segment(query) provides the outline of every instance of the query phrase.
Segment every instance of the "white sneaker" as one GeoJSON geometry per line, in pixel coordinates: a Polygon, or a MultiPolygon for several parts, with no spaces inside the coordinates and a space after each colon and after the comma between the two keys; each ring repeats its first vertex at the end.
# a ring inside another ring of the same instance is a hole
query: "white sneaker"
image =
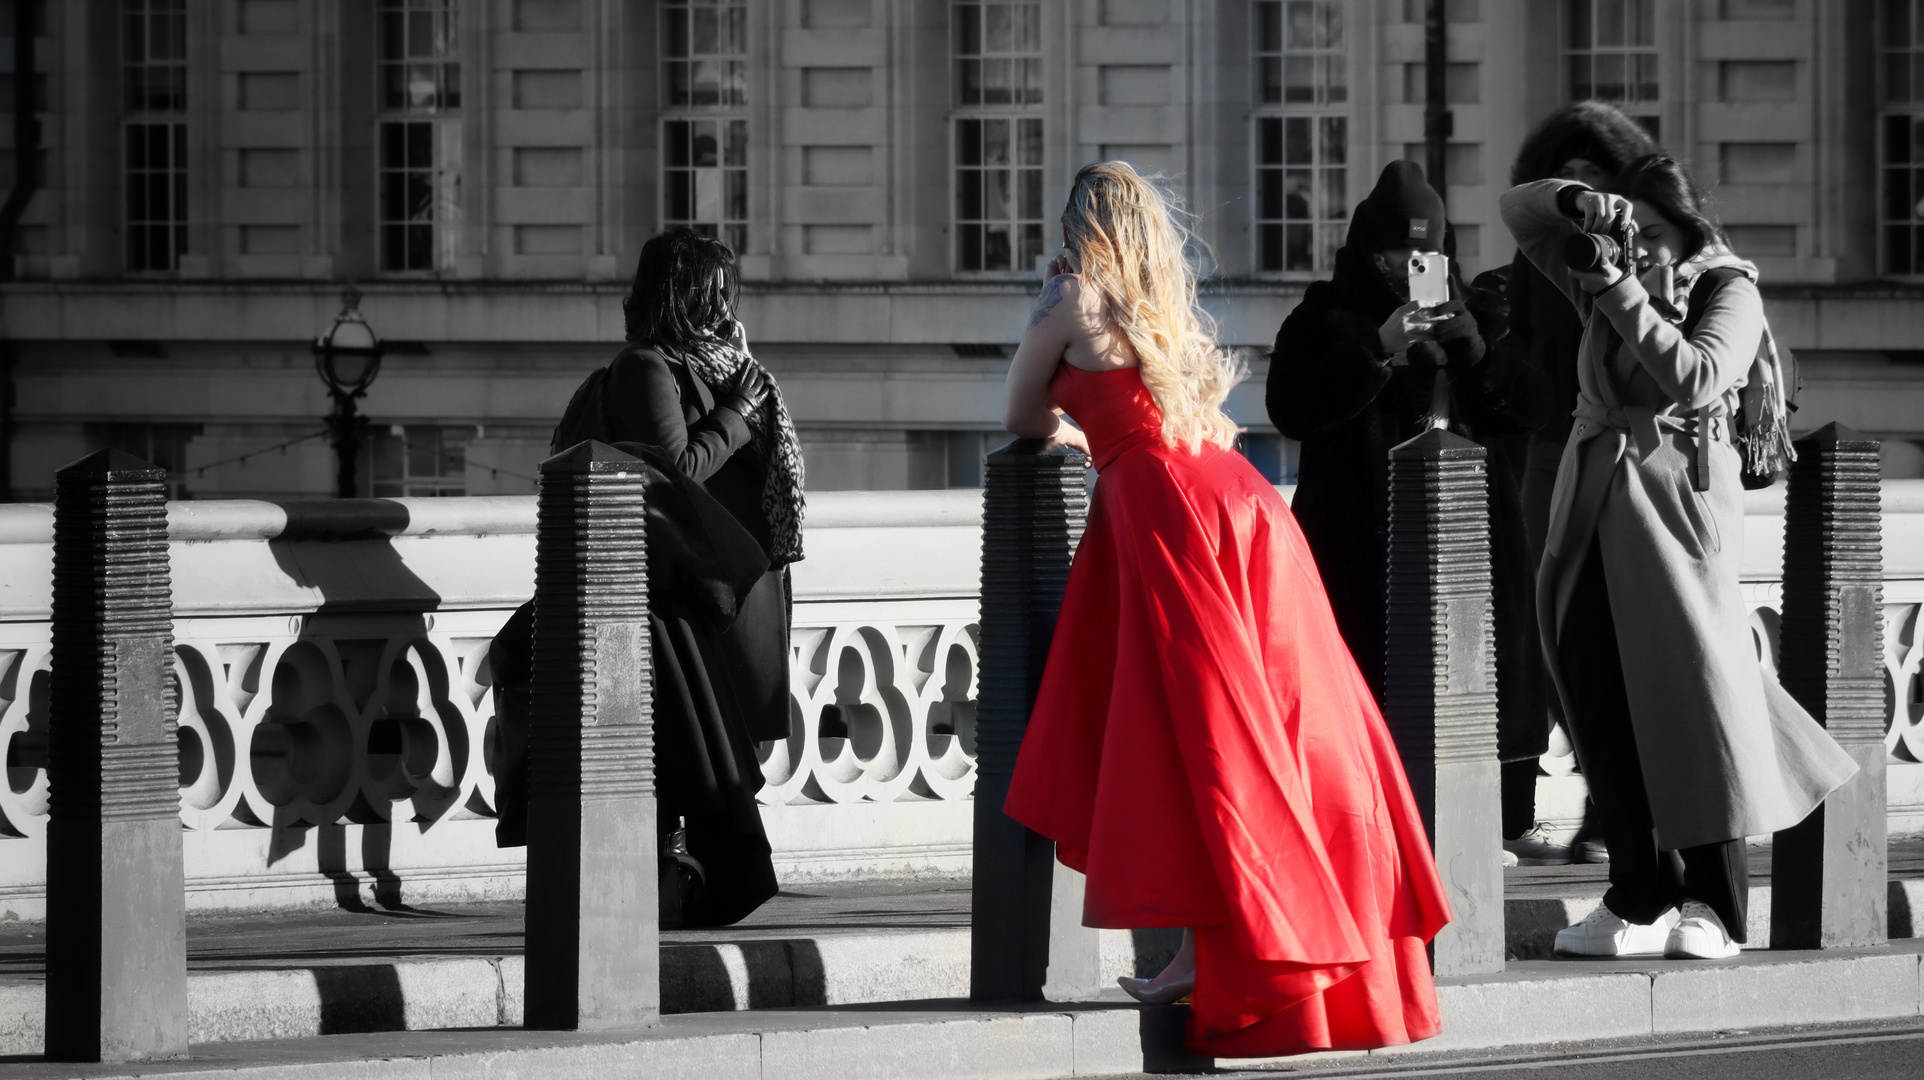
{"type": "Polygon", "coordinates": [[[1664,948],[1664,956],[1673,959],[1721,959],[1737,956],[1742,947],[1731,938],[1719,915],[1707,905],[1698,901],[1686,901],[1681,907],[1681,918],[1669,932],[1664,948]]]}
{"type": "Polygon", "coordinates": [[[1661,953],[1671,937],[1671,913],[1667,912],[1651,924],[1635,924],[1620,918],[1600,903],[1595,910],[1581,922],[1556,932],[1554,953],[1563,956],[1606,957],[1661,953]]]}

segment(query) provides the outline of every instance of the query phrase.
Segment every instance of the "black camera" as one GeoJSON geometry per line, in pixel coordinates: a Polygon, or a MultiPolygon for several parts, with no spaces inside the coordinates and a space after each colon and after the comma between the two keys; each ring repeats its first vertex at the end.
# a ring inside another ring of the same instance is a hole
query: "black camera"
{"type": "Polygon", "coordinates": [[[1580,273],[1600,271],[1609,266],[1616,266],[1631,273],[1634,254],[1632,243],[1633,225],[1626,215],[1621,215],[1609,225],[1609,231],[1600,233],[1582,232],[1569,237],[1565,242],[1562,253],[1565,264],[1571,271],[1580,273]]]}

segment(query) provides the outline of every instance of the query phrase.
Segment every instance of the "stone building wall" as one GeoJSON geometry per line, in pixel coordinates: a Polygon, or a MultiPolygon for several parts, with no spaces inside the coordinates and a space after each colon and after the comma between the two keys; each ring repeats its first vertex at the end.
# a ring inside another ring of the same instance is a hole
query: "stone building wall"
{"type": "MultiPolygon", "coordinates": [[[[1078,165],[1114,156],[1161,175],[1191,211],[1225,343],[1248,350],[1255,379],[1231,404],[1260,466],[1286,480],[1294,459],[1261,410],[1262,351],[1306,282],[1325,272],[1347,212],[1389,159],[1423,156],[1423,2],[1418,0],[66,0],[43,5],[38,49],[43,180],[12,237],[15,281],[0,286],[13,403],[4,425],[15,497],[45,497],[53,468],[108,441],[164,461],[188,496],[325,494],[332,471],[320,429],[327,402],[308,349],[354,280],[376,330],[396,345],[364,405],[377,430],[363,473],[373,494],[525,493],[568,392],[621,338],[620,298],[642,240],[676,220],[709,227],[741,247],[750,337],[791,396],[817,489],[971,486],[997,431],[999,380],[1058,232],[1053,220],[1078,165]]],[[[1909,0],[1449,0],[1447,194],[1466,271],[1500,266],[1513,252],[1494,209],[1519,142],[1543,114],[1584,91],[1622,99],[1709,182],[1739,250],[1762,265],[1779,337],[1800,351],[1812,424],[1838,418],[1890,440],[1890,476],[1924,475],[1924,312],[1914,285],[1924,249],[1924,140],[1903,145],[1924,90],[1909,0]]]]}

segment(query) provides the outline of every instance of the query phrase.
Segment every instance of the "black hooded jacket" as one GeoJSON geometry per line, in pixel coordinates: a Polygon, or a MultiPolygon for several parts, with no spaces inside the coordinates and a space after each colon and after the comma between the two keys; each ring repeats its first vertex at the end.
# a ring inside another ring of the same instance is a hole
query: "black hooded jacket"
{"type": "MultiPolygon", "coordinates": [[[[1519,437],[1542,422],[1541,380],[1522,356],[1509,349],[1485,345],[1484,332],[1499,332],[1493,315],[1470,303],[1477,331],[1442,342],[1417,342],[1408,351],[1408,364],[1393,364],[1380,343],[1379,328],[1406,299],[1377,265],[1374,240],[1381,237],[1367,199],[1352,217],[1348,244],[1338,252],[1332,279],[1312,284],[1278,331],[1265,390],[1268,412],[1279,432],[1302,443],[1293,511],[1316,557],[1339,627],[1379,702],[1383,691],[1389,450],[1426,429],[1440,376],[1447,379],[1448,429],[1487,447],[1499,684],[1499,750],[1504,761],[1536,756],[1546,748],[1541,669],[1528,615],[1534,598],[1521,506],[1519,437]]],[[[1452,305],[1461,305],[1464,294],[1452,257],[1452,305]]],[[[1445,232],[1443,251],[1454,256],[1453,237],[1445,232]]]]}
{"type": "MultiPolygon", "coordinates": [[[[1567,440],[1574,421],[1572,415],[1579,394],[1576,359],[1584,325],[1566,296],[1547,280],[1519,251],[1510,267],[1508,293],[1511,315],[1508,344],[1526,356],[1543,376],[1547,397],[1546,421],[1537,434],[1540,439],[1561,443],[1567,440]]],[[[1656,144],[1636,121],[1607,102],[1585,101],[1567,106],[1550,115],[1522,144],[1510,178],[1512,186],[1550,178],[1571,158],[1584,158],[1614,175],[1633,160],[1659,150],[1656,144]]]]}

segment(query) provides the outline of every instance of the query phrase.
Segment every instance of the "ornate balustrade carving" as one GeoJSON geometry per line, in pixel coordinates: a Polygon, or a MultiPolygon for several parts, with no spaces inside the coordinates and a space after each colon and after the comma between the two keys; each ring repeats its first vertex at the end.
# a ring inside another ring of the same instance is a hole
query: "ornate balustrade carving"
{"type": "MultiPolygon", "coordinates": [[[[442,875],[451,890],[462,875],[518,880],[522,851],[492,848],[491,703],[486,647],[508,614],[532,592],[535,500],[485,497],[285,505],[239,501],[169,504],[170,559],[176,598],[174,676],[179,695],[181,810],[194,903],[267,904],[257,880],[283,870],[328,888],[344,875],[442,875]]],[[[974,778],[980,492],[823,493],[812,500],[805,562],[797,563],[791,737],[762,747],[765,805],[779,862],[785,837],[805,837],[833,872],[855,872],[897,828],[882,820],[922,820],[907,867],[965,869],[974,778]],[[857,813],[829,829],[805,823],[818,806],[857,813]]],[[[46,728],[52,514],[44,504],[0,505],[0,761],[0,911],[35,912],[46,819],[46,728]]],[[[1887,744],[1895,762],[1924,762],[1924,480],[1884,484],[1887,744]]],[[[1782,496],[1751,492],[1745,589],[1765,662],[1775,658],[1782,496]]],[[[1547,771],[1568,772],[1569,760],[1546,755],[1547,771]]]]}

